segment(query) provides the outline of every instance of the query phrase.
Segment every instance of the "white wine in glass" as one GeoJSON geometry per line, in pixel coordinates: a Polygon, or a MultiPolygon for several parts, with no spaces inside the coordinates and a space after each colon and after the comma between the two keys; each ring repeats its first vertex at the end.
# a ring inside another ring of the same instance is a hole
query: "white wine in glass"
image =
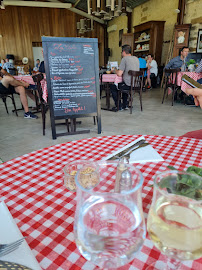
{"type": "MultiPolygon", "coordinates": [[[[169,258],[166,268],[162,268],[163,269],[182,269],[181,261],[188,260],[195,260],[202,257],[202,203],[201,198],[202,178],[196,175],[177,171],[167,171],[157,176],[154,185],[154,191],[152,204],[148,216],[147,229],[150,237],[156,247],[169,258]]],[[[153,269],[161,269],[161,268],[155,268],[154,265],[148,267],[148,270],[153,269]]]]}

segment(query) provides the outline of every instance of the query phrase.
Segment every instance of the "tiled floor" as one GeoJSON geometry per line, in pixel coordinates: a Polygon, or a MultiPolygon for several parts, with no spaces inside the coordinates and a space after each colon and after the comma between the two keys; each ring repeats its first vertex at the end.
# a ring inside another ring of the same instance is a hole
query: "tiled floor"
{"type": "MultiPolygon", "coordinates": [[[[39,119],[35,120],[23,118],[24,113],[20,110],[18,118],[12,111],[13,107],[10,100],[7,101],[10,113],[8,116],[3,103],[0,99],[0,158],[4,161],[6,161],[38,149],[65,142],[75,140],[91,137],[112,135],[119,134],[155,134],[179,136],[189,131],[196,130],[202,128],[202,112],[200,108],[187,106],[177,103],[176,102],[172,108],[171,103],[171,96],[168,97],[164,104],[161,104],[162,94],[162,90],[158,89],[154,89],[143,94],[143,112],[140,111],[139,97],[136,95],[134,103],[133,114],[129,115],[129,111],[111,112],[103,110],[101,111],[102,121],[102,134],[98,135],[96,126],[94,126],[92,117],[82,119],[82,123],[78,129],[89,129],[92,131],[87,134],[58,137],[56,140],[52,140],[49,111],[47,115],[47,122],[46,135],[42,136],[42,124],[41,115],[39,114],[39,119]]],[[[20,107],[19,96],[15,97],[18,107],[20,107]]],[[[65,132],[64,126],[59,126],[58,129],[65,132]]],[[[105,99],[102,99],[103,106],[105,103],[105,99]]]]}

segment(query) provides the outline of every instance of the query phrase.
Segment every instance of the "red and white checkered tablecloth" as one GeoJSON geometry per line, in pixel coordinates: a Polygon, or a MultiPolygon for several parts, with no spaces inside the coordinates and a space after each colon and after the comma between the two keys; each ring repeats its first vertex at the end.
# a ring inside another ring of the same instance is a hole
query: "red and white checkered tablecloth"
{"type": "Polygon", "coordinates": [[[178,72],[177,77],[177,85],[180,86],[182,91],[184,91],[189,88],[190,88],[190,86],[181,80],[182,76],[185,74],[187,75],[196,81],[202,78],[202,73],[190,72],[178,72]]]}
{"type": "MultiPolygon", "coordinates": [[[[27,76],[23,75],[25,76],[22,75],[18,75],[20,76],[15,76],[13,77],[17,80],[24,81],[30,84],[31,85],[35,85],[34,80],[33,82],[32,76],[26,75],[27,76]]],[[[43,93],[43,98],[47,103],[48,92],[47,88],[47,84],[46,79],[44,74],[44,78],[41,82],[41,85],[43,93]]]]}
{"type": "MultiPolygon", "coordinates": [[[[26,240],[43,269],[52,270],[92,270],[97,268],[81,256],[74,242],[73,228],[74,216],[76,205],[76,194],[69,191],[63,186],[63,176],[62,169],[68,162],[80,159],[98,160],[108,155],[113,151],[126,145],[141,135],[118,135],[120,136],[99,137],[69,142],[53,146],[36,151],[14,159],[0,165],[0,199],[4,200],[23,235],[27,236],[26,240]]],[[[156,174],[165,170],[168,165],[174,166],[178,169],[182,170],[192,165],[202,167],[202,140],[179,137],[168,137],[162,136],[146,135],[145,138],[158,152],[164,158],[164,162],[141,164],[137,164],[144,177],[144,182],[142,191],[143,207],[146,218],[152,199],[152,188],[150,187],[156,174]]],[[[155,248],[147,235],[147,238],[141,250],[136,255],[135,259],[126,266],[119,268],[121,270],[140,270],[144,269],[151,263],[162,259],[163,255],[155,248]]],[[[202,269],[202,258],[193,262],[189,261],[184,263],[185,269],[197,270],[202,269]]]]}
{"type": "Polygon", "coordinates": [[[118,83],[122,82],[123,78],[122,80],[122,77],[118,76],[115,74],[103,74],[102,77],[102,82],[106,83],[106,82],[118,84],[118,83]]]}

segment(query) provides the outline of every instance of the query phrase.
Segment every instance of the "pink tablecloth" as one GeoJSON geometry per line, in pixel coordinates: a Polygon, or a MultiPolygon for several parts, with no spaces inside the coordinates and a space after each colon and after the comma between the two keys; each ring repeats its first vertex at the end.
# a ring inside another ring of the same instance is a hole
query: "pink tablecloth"
{"type": "Polygon", "coordinates": [[[184,91],[189,88],[191,88],[190,86],[181,80],[182,76],[185,74],[187,75],[196,81],[197,81],[197,80],[202,78],[202,73],[190,72],[178,72],[177,79],[177,85],[180,86],[182,91],[184,91]]]}
{"type": "Polygon", "coordinates": [[[102,77],[102,82],[106,83],[106,82],[118,84],[118,83],[122,82],[123,79],[115,74],[103,74],[102,77]]]}
{"type": "MultiPolygon", "coordinates": [[[[98,137],[69,142],[56,145],[36,151],[14,159],[0,165],[0,197],[7,205],[11,213],[23,235],[27,236],[26,240],[32,250],[42,269],[51,270],[85,270],[89,270],[99,269],[81,256],[75,244],[73,231],[74,217],[77,202],[76,193],[69,191],[64,187],[62,169],[69,162],[79,159],[99,160],[131,142],[141,135],[120,135],[118,136],[98,137]]],[[[168,165],[174,166],[181,171],[192,165],[202,167],[202,140],[179,137],[148,135],[144,137],[164,159],[164,162],[154,163],[137,164],[137,168],[140,169],[144,177],[144,182],[142,190],[143,209],[146,218],[151,204],[153,191],[152,187],[153,181],[156,174],[166,170],[168,165]]],[[[143,246],[137,254],[132,262],[125,266],[120,268],[120,270],[144,270],[147,266],[153,262],[161,261],[164,257],[154,246],[148,236],[147,237],[143,246]]],[[[202,258],[193,262],[190,261],[184,262],[184,270],[201,270],[202,258]]],[[[112,180],[108,180],[107,185],[113,184],[112,180]]]]}
{"type": "MultiPolygon", "coordinates": [[[[24,81],[30,84],[31,85],[35,85],[34,80],[33,82],[32,76],[28,75],[18,75],[20,76],[15,76],[13,77],[17,80],[24,81]]],[[[47,84],[46,79],[44,74],[44,78],[41,82],[41,84],[43,92],[43,98],[47,103],[48,92],[47,88],[47,84]]]]}

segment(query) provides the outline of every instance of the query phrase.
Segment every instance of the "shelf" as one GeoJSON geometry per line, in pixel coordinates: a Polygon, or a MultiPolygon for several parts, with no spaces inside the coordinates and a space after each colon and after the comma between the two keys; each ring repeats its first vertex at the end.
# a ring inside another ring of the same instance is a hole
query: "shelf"
{"type": "Polygon", "coordinates": [[[146,42],[151,40],[149,39],[144,39],[146,40],[136,41],[134,42],[136,43],[141,43],[146,42]]]}
{"type": "Polygon", "coordinates": [[[143,49],[139,50],[134,50],[134,52],[138,52],[149,51],[149,49],[143,49]]]}

